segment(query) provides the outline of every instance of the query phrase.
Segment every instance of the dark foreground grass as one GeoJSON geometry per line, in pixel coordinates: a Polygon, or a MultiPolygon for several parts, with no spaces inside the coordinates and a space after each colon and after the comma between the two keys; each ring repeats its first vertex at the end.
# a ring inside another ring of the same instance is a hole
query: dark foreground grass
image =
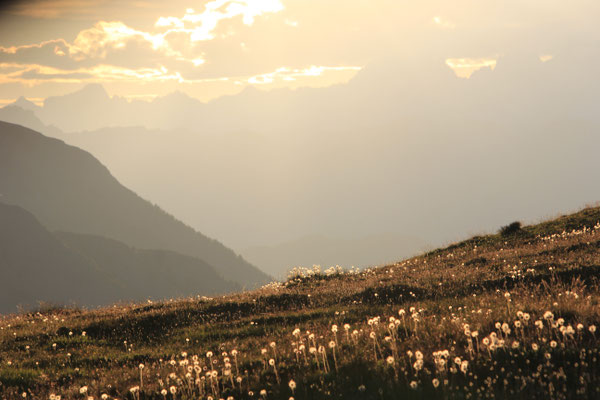
{"type": "Polygon", "coordinates": [[[275,283],[256,291],[209,299],[203,298],[110,307],[93,311],[48,307],[36,312],[4,317],[0,320],[0,398],[69,399],[290,399],[470,399],[489,398],[514,399],[600,399],[600,347],[596,328],[600,323],[600,208],[589,208],[572,215],[494,235],[481,236],[398,263],[359,272],[307,270],[297,271],[286,283],[275,283]]]}

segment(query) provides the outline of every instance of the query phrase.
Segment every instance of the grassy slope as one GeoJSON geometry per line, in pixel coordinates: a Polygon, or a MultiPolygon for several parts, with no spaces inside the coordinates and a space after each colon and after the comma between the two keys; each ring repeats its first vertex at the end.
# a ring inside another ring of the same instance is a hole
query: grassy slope
{"type": "Polygon", "coordinates": [[[163,399],[160,389],[174,387],[176,393],[165,398],[205,398],[208,393],[218,398],[353,398],[377,399],[388,398],[598,398],[600,394],[599,332],[590,327],[600,325],[600,224],[600,208],[588,208],[578,213],[528,227],[509,237],[494,235],[478,237],[411,259],[359,273],[303,274],[283,284],[274,284],[257,291],[213,299],[188,299],[164,303],[117,306],[96,311],[50,310],[36,314],[7,317],[0,321],[0,392],[4,398],[12,398],[26,391],[36,398],[47,398],[53,392],[67,398],[83,398],[78,391],[84,386],[95,399],[104,393],[117,398],[163,399]],[[140,385],[139,363],[144,363],[142,389],[138,392],[129,389],[140,385]],[[423,366],[417,361],[416,351],[423,352],[423,366]],[[467,361],[462,372],[455,358],[467,361]],[[313,346],[326,352],[313,354],[308,350],[313,346]],[[433,356],[439,350],[448,350],[448,356],[433,356]],[[215,379],[205,376],[211,370],[218,371],[215,379]],[[293,379],[297,385],[293,393],[288,384],[293,379]],[[187,367],[199,366],[186,377],[187,367]],[[553,314],[552,320],[543,318],[548,310],[553,314]],[[495,328],[497,322],[509,324],[504,328],[495,328]],[[338,334],[332,333],[332,324],[338,325],[338,334]],[[496,346],[486,346],[485,340],[491,340],[496,346]],[[295,328],[301,329],[298,336],[292,335],[295,328]],[[542,320],[541,330],[533,323],[542,320]],[[344,324],[351,325],[346,334],[344,324]]]}

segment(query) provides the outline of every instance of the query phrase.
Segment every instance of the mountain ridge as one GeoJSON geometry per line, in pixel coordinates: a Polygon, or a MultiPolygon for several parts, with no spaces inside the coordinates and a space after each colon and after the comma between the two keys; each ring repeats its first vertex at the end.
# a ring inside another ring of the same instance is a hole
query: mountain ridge
{"type": "Polygon", "coordinates": [[[224,280],[212,266],[197,258],[180,254],[169,250],[149,249],[137,249],[114,239],[86,234],[77,234],[69,232],[54,232],[55,236],[68,248],[91,260],[101,268],[109,273],[121,282],[128,282],[126,290],[131,292],[130,297],[124,297],[124,300],[142,300],[149,298],[157,300],[198,295],[210,295],[229,293],[241,290],[241,286],[224,280]]]}
{"type": "Polygon", "coordinates": [[[18,305],[28,308],[37,305],[38,301],[60,304],[69,304],[73,301],[80,304],[93,305],[107,304],[110,300],[116,300],[115,286],[119,285],[82,257],[67,250],[63,243],[43,227],[31,213],[20,207],[0,202],[0,268],[2,272],[0,283],[0,312],[15,312],[18,305]],[[93,281],[93,285],[86,285],[88,281],[93,281]]]}
{"type": "Polygon", "coordinates": [[[92,235],[47,231],[31,213],[21,207],[0,202],[0,269],[2,276],[0,283],[0,313],[16,312],[19,306],[24,310],[34,309],[39,304],[51,304],[55,306],[77,306],[96,307],[118,302],[143,301],[149,299],[158,300],[191,296],[223,294],[241,290],[239,285],[226,281],[209,265],[198,259],[169,251],[135,249],[115,240],[92,235]]]}
{"type": "Polygon", "coordinates": [[[0,192],[5,202],[18,204],[30,211],[47,227],[52,230],[97,235],[112,238],[141,249],[164,249],[199,258],[214,266],[224,277],[247,287],[254,287],[268,281],[269,277],[217,241],[209,238],[184,224],[123,186],[110,174],[109,170],[88,153],[59,140],[46,137],[39,133],[17,125],[0,122],[0,192]]]}

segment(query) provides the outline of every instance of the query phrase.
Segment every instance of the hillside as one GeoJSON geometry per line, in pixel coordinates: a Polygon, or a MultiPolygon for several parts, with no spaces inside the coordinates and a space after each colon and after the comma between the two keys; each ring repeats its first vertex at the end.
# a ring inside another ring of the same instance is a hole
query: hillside
{"type": "Polygon", "coordinates": [[[88,305],[98,305],[116,301],[118,293],[123,293],[120,283],[114,280],[107,274],[97,268],[90,261],[66,248],[55,236],[40,225],[33,215],[21,208],[0,203],[0,313],[16,312],[18,304],[25,307],[38,306],[38,301],[59,304],[69,304],[73,302],[88,305]]]}
{"type": "Polygon", "coordinates": [[[41,302],[54,306],[60,305],[99,306],[121,301],[143,301],[147,299],[157,300],[202,294],[207,295],[229,293],[240,289],[239,285],[226,281],[210,266],[199,259],[164,250],[137,250],[117,241],[96,236],[70,233],[51,233],[40,224],[31,213],[17,206],[0,203],[0,269],[2,276],[0,283],[0,313],[16,313],[19,306],[26,310],[38,307],[41,302]]]}
{"type": "Polygon", "coordinates": [[[63,309],[4,318],[0,323],[0,391],[6,399],[25,394],[38,399],[58,394],[67,399],[84,395],[124,399],[180,399],[205,398],[262,399],[463,399],[470,398],[561,399],[597,398],[600,394],[600,345],[596,328],[600,323],[600,206],[504,233],[477,237],[403,261],[363,271],[299,271],[295,278],[257,290],[218,298],[113,307],[91,312],[63,309]]]}
{"type": "Polygon", "coordinates": [[[164,250],[141,250],[130,247],[120,242],[97,236],[59,232],[55,235],[64,243],[66,247],[90,260],[101,269],[112,276],[124,285],[126,290],[122,293],[120,299],[159,299],[199,295],[213,295],[233,292],[241,289],[240,285],[226,281],[216,272],[214,268],[199,259],[164,250]]]}
{"type": "Polygon", "coordinates": [[[0,108],[0,120],[11,123],[27,127],[38,132],[44,132],[47,128],[38,118],[33,110],[24,108],[15,104],[16,105],[11,105],[0,108]]]}
{"type": "Polygon", "coordinates": [[[13,124],[0,122],[0,192],[4,202],[19,205],[33,213],[44,226],[53,231],[62,231],[88,234],[112,238],[141,249],[165,249],[201,259],[213,267],[226,279],[245,287],[254,287],[268,280],[268,276],[217,241],[207,237],[179,221],[156,206],[151,204],[120,184],[101,163],[88,153],[58,140],[46,137],[32,130],[13,124]]]}

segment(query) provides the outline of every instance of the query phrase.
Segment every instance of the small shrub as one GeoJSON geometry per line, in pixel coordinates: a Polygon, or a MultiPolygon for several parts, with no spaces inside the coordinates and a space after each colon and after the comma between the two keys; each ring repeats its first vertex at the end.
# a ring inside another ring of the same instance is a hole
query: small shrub
{"type": "Polygon", "coordinates": [[[475,258],[474,258],[465,262],[465,266],[469,266],[484,265],[487,263],[487,259],[484,257],[477,257],[475,258]]]}
{"type": "Polygon", "coordinates": [[[499,232],[501,236],[508,236],[513,235],[520,232],[521,230],[521,223],[517,221],[516,221],[500,228],[499,232]]]}

